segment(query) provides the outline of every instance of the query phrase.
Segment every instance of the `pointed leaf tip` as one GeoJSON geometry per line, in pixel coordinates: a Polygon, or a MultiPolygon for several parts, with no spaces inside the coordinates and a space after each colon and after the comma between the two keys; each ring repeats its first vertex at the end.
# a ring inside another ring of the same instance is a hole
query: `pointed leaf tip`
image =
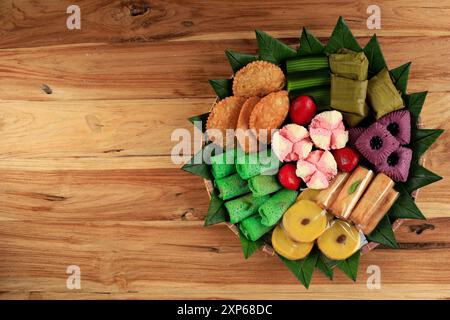
{"type": "Polygon", "coordinates": [[[206,217],[205,216],[204,226],[214,225],[215,224],[227,221],[228,215],[226,209],[224,205],[224,201],[217,196],[216,194],[212,194],[208,208],[208,211],[206,217]]]}
{"type": "Polygon", "coordinates": [[[218,79],[214,80],[209,80],[209,82],[216,94],[220,99],[223,99],[232,95],[232,79],[218,79]]]}
{"type": "Polygon", "coordinates": [[[418,160],[432,145],[442,134],[445,131],[441,129],[412,129],[412,135],[410,145],[413,152],[414,159],[418,160]]]}
{"type": "Polygon", "coordinates": [[[360,259],[361,254],[359,250],[350,257],[345,260],[342,260],[337,263],[337,267],[352,280],[356,282],[360,259]]]}
{"type": "Polygon", "coordinates": [[[410,112],[412,117],[412,121],[415,126],[417,126],[417,125],[419,118],[421,112],[428,92],[427,91],[423,91],[423,92],[412,93],[405,96],[405,104],[408,109],[410,112]]]}
{"type": "Polygon", "coordinates": [[[208,180],[212,180],[212,176],[211,171],[209,166],[204,160],[204,149],[208,146],[206,145],[201,149],[203,150],[198,151],[187,163],[183,165],[181,169],[192,174],[196,175],[208,180]]]}
{"type": "Polygon", "coordinates": [[[266,61],[279,65],[285,62],[285,60],[293,57],[296,55],[296,51],[294,49],[280,41],[274,38],[268,34],[262,31],[257,29],[256,34],[259,50],[259,58],[266,61]]]}
{"type": "Polygon", "coordinates": [[[308,289],[311,281],[314,270],[318,257],[317,251],[312,251],[308,256],[303,259],[299,260],[289,260],[279,255],[278,256],[280,259],[296,277],[304,286],[307,290],[308,289]]]}
{"type": "Polygon", "coordinates": [[[409,175],[408,181],[402,184],[401,184],[409,194],[416,190],[429,184],[442,180],[442,177],[436,174],[420,165],[416,163],[412,163],[410,170],[409,175]]]}
{"type": "Polygon", "coordinates": [[[395,87],[403,93],[401,94],[406,94],[409,75],[410,70],[411,62],[408,62],[392,70],[390,70],[390,73],[394,81],[395,87]]]}
{"type": "Polygon", "coordinates": [[[367,44],[363,50],[369,62],[369,71],[368,69],[369,77],[370,78],[380,72],[383,68],[388,67],[385,60],[379,43],[377,39],[376,34],[374,34],[367,44]]]}
{"type": "Polygon", "coordinates": [[[320,54],[324,52],[325,46],[311,33],[309,31],[306,27],[303,27],[302,32],[300,39],[300,45],[297,52],[297,56],[302,56],[320,54]]]}
{"type": "Polygon", "coordinates": [[[203,134],[206,130],[206,123],[209,115],[209,111],[208,113],[206,113],[190,117],[188,120],[190,122],[194,125],[196,125],[196,122],[201,122],[201,127],[199,127],[199,128],[203,134]]]}
{"type": "Polygon", "coordinates": [[[333,280],[333,270],[324,260],[324,255],[321,253],[319,253],[319,257],[317,258],[316,267],[318,269],[325,275],[328,279],[333,280]]]}
{"type": "Polygon", "coordinates": [[[393,205],[390,209],[387,214],[393,221],[397,219],[414,219],[425,220],[425,217],[417,206],[414,200],[411,196],[405,189],[402,185],[398,185],[394,188],[399,192],[399,198],[395,201],[393,205]]]}
{"type": "Polygon", "coordinates": [[[238,227],[240,241],[241,243],[243,254],[245,259],[247,259],[255,253],[258,249],[262,247],[263,243],[263,241],[262,240],[252,241],[246,238],[242,232],[238,227]]]}
{"type": "Polygon", "coordinates": [[[344,48],[359,52],[362,50],[360,46],[347,25],[343,17],[340,16],[330,38],[325,50],[326,53],[336,53],[339,49],[344,48]]]}
{"type": "Polygon", "coordinates": [[[398,248],[398,245],[388,215],[385,215],[382,220],[381,220],[373,231],[367,237],[368,240],[376,242],[387,246],[391,248],[398,248]]]}
{"type": "Polygon", "coordinates": [[[258,60],[258,56],[245,53],[242,53],[231,50],[226,50],[225,53],[234,73],[238,72],[239,70],[248,64],[254,61],[258,60]]]}

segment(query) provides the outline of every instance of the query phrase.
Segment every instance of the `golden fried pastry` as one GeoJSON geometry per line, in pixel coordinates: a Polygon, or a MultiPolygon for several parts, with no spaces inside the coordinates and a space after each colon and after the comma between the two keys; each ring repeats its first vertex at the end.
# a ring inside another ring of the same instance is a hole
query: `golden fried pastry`
{"type": "Polygon", "coordinates": [[[286,81],[283,71],[277,65],[264,61],[255,61],[248,64],[236,73],[233,82],[233,92],[235,96],[241,96],[248,97],[257,96],[262,97],[270,93],[278,91],[284,88],[286,81]]]}
{"type": "Polygon", "coordinates": [[[270,142],[272,131],[280,127],[288,114],[289,110],[289,99],[287,91],[280,91],[278,92],[271,93],[263,98],[256,104],[250,117],[249,125],[250,129],[253,129],[259,140],[268,143],[270,142]],[[263,129],[267,131],[267,136],[263,136],[263,132],[259,131],[263,129]],[[267,140],[263,139],[267,137],[267,140]]]}
{"type": "Polygon", "coordinates": [[[248,153],[251,152],[255,152],[258,150],[257,141],[255,135],[250,131],[249,126],[250,117],[253,110],[256,105],[260,100],[260,98],[256,96],[247,99],[243,105],[239,116],[236,129],[237,129],[236,134],[239,143],[242,149],[243,150],[248,153]]]}
{"type": "Polygon", "coordinates": [[[210,113],[206,125],[206,129],[210,131],[208,131],[208,138],[212,141],[219,145],[223,146],[227,146],[234,141],[231,138],[227,139],[226,136],[226,129],[236,129],[237,123],[241,109],[246,99],[242,97],[236,97],[232,96],[224,99],[218,102],[210,113]],[[224,142],[225,138],[226,144],[224,142]]]}

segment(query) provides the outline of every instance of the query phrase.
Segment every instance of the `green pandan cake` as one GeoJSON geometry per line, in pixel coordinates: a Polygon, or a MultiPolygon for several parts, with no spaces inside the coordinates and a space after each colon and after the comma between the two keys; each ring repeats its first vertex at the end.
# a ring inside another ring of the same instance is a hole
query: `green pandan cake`
{"type": "Polygon", "coordinates": [[[285,189],[282,189],[276,193],[267,201],[260,207],[258,211],[262,218],[261,223],[266,226],[270,227],[275,225],[281,219],[283,215],[288,209],[295,201],[297,197],[298,193],[297,191],[285,189]]]}
{"type": "Polygon", "coordinates": [[[233,198],[250,192],[248,184],[246,180],[241,179],[237,173],[233,174],[233,175],[220,179],[215,180],[215,184],[219,191],[219,197],[223,200],[228,200],[233,198]]]}
{"type": "Polygon", "coordinates": [[[225,206],[229,214],[230,218],[230,223],[234,224],[239,222],[244,219],[258,212],[258,210],[262,204],[263,204],[271,197],[268,195],[257,197],[250,193],[244,196],[225,202],[225,206]]]}
{"type": "Polygon", "coordinates": [[[250,189],[255,196],[264,196],[275,192],[281,189],[282,187],[280,183],[278,181],[276,176],[274,175],[261,175],[253,177],[248,181],[248,185],[250,189]]]}

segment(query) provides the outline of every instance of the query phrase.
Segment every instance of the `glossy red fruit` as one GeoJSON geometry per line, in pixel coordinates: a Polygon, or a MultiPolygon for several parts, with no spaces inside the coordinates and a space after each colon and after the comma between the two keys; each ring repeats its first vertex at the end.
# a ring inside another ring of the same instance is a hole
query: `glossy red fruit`
{"type": "Polygon", "coordinates": [[[301,180],[296,174],[296,165],[292,164],[293,163],[290,163],[283,165],[280,169],[278,173],[278,179],[281,185],[287,189],[294,190],[298,190],[300,186],[301,182],[301,180]]]}
{"type": "Polygon", "coordinates": [[[312,119],[315,115],[317,111],[317,108],[312,98],[308,96],[299,96],[292,101],[290,106],[289,115],[292,122],[302,126],[307,125],[311,122],[312,119]]]}
{"type": "Polygon", "coordinates": [[[334,157],[337,164],[337,166],[340,171],[346,172],[350,172],[358,165],[360,158],[360,157],[359,153],[350,147],[344,147],[344,148],[333,150],[332,153],[334,157]]]}

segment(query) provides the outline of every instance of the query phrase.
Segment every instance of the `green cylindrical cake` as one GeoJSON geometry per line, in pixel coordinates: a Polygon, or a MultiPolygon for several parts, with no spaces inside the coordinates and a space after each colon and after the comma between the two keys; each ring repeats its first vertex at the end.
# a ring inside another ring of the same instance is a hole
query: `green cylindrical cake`
{"type": "Polygon", "coordinates": [[[255,197],[252,193],[247,195],[243,196],[233,200],[225,202],[225,207],[226,207],[230,217],[230,223],[234,224],[258,212],[258,208],[270,198],[270,195],[259,197],[255,197]]]}
{"type": "Polygon", "coordinates": [[[267,150],[267,154],[261,153],[245,153],[237,156],[236,169],[241,178],[246,180],[265,172],[273,171],[275,174],[280,164],[279,160],[277,159],[275,155],[272,156],[271,150],[267,150]]]}
{"type": "Polygon", "coordinates": [[[224,178],[215,180],[215,183],[220,192],[218,197],[223,200],[227,200],[250,192],[250,190],[247,181],[241,179],[237,173],[224,178]]]}
{"type": "Polygon", "coordinates": [[[248,185],[254,196],[260,196],[258,197],[264,196],[277,191],[283,187],[279,183],[277,179],[276,175],[260,175],[253,177],[248,181],[248,185]]]}
{"type": "Polygon", "coordinates": [[[235,155],[236,153],[234,149],[232,149],[218,155],[216,155],[210,158],[212,169],[212,173],[215,179],[223,178],[232,174],[236,172],[235,161],[235,155]]]}
{"type": "Polygon", "coordinates": [[[266,226],[270,227],[276,224],[280,220],[283,215],[288,209],[296,200],[298,192],[294,190],[284,189],[279,191],[275,194],[259,208],[258,212],[262,218],[261,223],[266,226]]]}
{"type": "Polygon", "coordinates": [[[239,227],[241,231],[247,239],[252,240],[250,241],[255,241],[262,237],[265,233],[269,232],[272,228],[273,227],[268,227],[263,225],[261,222],[261,216],[259,215],[254,215],[247,218],[240,222],[239,227]]]}

